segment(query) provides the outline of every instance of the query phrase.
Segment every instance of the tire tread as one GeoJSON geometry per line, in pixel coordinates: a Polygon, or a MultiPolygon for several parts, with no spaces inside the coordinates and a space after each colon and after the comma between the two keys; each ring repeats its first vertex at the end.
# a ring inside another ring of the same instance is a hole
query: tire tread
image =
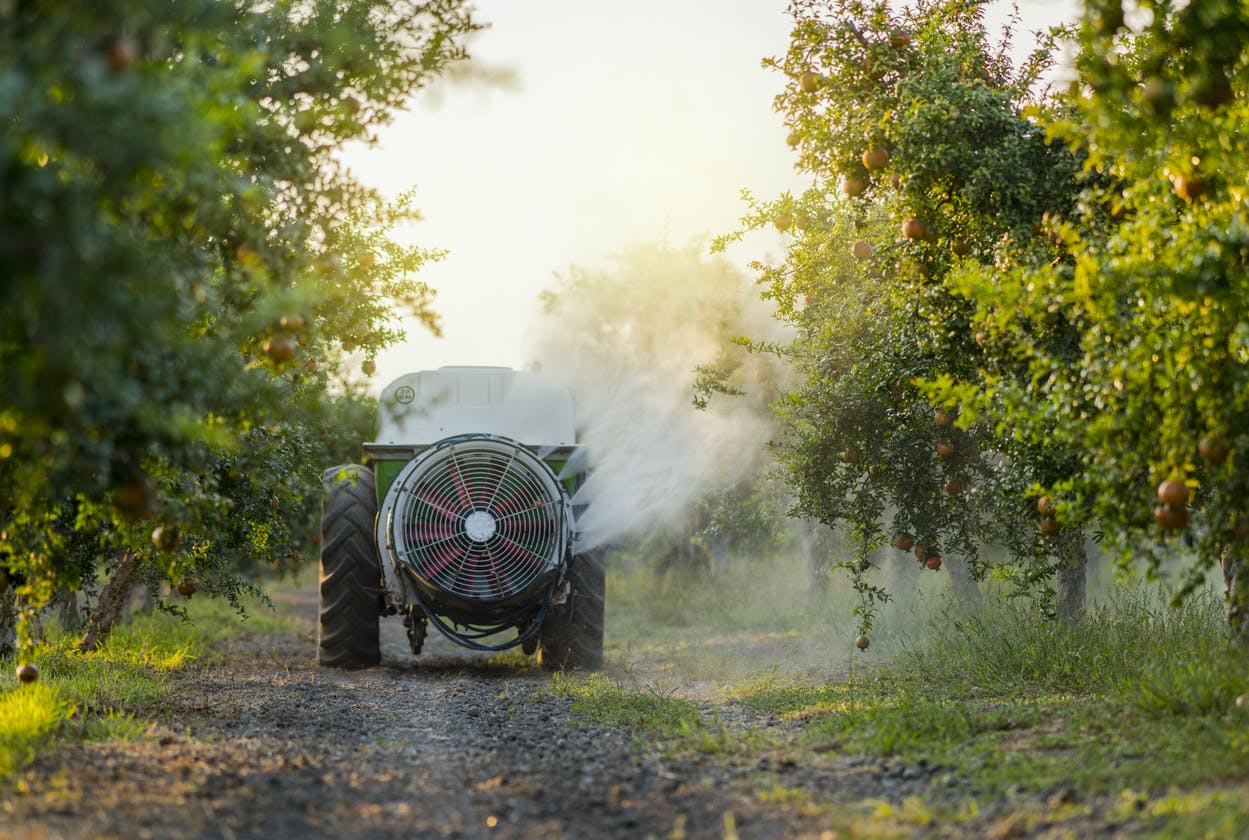
{"type": "Polygon", "coordinates": [[[603,555],[599,552],[590,552],[572,557],[569,578],[572,588],[571,612],[563,609],[548,616],[539,632],[540,638],[538,661],[541,666],[550,670],[599,670],[603,663],[603,650],[605,603],[605,567],[603,555]]]}
{"type": "Polygon", "coordinates": [[[318,664],[327,667],[349,669],[369,667],[380,663],[379,611],[380,571],[374,541],[374,524],[377,512],[374,477],[371,471],[359,464],[329,469],[322,475],[326,493],[323,503],[318,635],[318,664]]]}

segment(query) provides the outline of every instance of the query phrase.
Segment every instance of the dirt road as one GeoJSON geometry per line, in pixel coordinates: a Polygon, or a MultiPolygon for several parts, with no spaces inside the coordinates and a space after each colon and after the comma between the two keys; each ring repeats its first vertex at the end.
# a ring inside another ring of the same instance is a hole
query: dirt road
{"type": "Polygon", "coordinates": [[[761,809],[736,789],[731,768],[666,759],[619,731],[574,719],[567,702],[542,690],[551,677],[536,669],[496,663],[432,636],[419,660],[410,655],[399,619],[383,620],[383,667],[359,672],[334,672],[314,664],[313,625],[316,607],[312,592],[303,592],[282,605],[304,628],[298,636],[248,639],[220,660],[181,675],[167,716],[153,736],[129,743],[78,744],[39,761],[25,773],[22,789],[0,816],[0,831],[16,838],[257,837],[615,837],[724,836],[726,820],[743,836],[789,836],[800,829],[782,809],[761,809]]]}
{"type": "MultiPolygon", "coordinates": [[[[852,836],[998,837],[1119,836],[1131,827],[1110,817],[1111,803],[1091,803],[1058,827],[1042,819],[1019,820],[1019,800],[981,801],[976,813],[940,823],[907,813],[908,803],[956,805],[976,792],[940,768],[830,753],[806,754],[800,767],[791,755],[741,740],[726,750],[666,750],[625,732],[584,720],[548,689],[552,677],[534,667],[499,661],[458,648],[432,634],[422,657],[412,658],[398,618],[383,621],[383,666],[363,671],[342,673],[315,666],[315,590],[307,587],[281,597],[280,610],[295,619],[299,631],[290,635],[243,637],[223,656],[182,673],[159,725],[140,740],[74,744],[41,758],[24,773],[19,788],[0,801],[0,838],[369,838],[478,837],[659,838],[834,838],[852,836]]],[[[706,716],[737,733],[801,726],[752,716],[739,706],[707,701],[706,716]]]]}

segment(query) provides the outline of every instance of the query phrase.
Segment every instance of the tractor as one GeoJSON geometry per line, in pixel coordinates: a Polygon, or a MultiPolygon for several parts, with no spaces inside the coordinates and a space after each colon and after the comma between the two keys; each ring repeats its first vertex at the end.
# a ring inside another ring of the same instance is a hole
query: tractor
{"type": "Polygon", "coordinates": [[[605,577],[602,552],[578,550],[579,495],[587,474],[586,452],[577,444],[574,405],[567,389],[540,373],[495,367],[446,367],[401,375],[382,391],[376,441],[364,443],[365,465],[336,466],[323,473],[318,644],[318,661],[323,666],[347,669],[369,667],[380,663],[379,618],[401,614],[413,654],[420,654],[430,624],[457,645],[477,651],[500,651],[519,646],[548,669],[597,669],[602,665],[605,577]]]}

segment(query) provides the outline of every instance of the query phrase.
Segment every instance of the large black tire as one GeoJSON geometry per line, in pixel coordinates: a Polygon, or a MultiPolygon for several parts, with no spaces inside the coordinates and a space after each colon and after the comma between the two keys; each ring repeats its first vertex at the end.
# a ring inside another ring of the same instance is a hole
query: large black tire
{"type": "Polygon", "coordinates": [[[381,578],[374,538],[374,526],[378,513],[373,472],[359,464],[328,469],[323,475],[325,494],[323,502],[318,635],[318,663],[323,666],[347,669],[370,667],[380,663],[379,631],[381,578]]]}
{"type": "Polygon", "coordinates": [[[537,659],[542,667],[552,670],[597,670],[602,667],[603,653],[605,598],[605,564],[601,552],[594,551],[572,557],[568,574],[572,592],[569,603],[552,608],[539,631],[540,643],[537,659]]]}

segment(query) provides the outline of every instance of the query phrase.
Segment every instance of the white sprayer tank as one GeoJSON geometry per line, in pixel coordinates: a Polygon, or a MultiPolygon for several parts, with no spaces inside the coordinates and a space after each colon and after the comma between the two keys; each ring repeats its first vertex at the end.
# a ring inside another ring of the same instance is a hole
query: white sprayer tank
{"type": "Polygon", "coordinates": [[[386,387],[380,398],[379,430],[374,447],[428,445],[452,436],[470,432],[505,437],[535,448],[575,445],[575,414],[572,399],[567,389],[539,373],[496,367],[449,366],[433,370],[414,372],[399,377],[386,387]]]}

